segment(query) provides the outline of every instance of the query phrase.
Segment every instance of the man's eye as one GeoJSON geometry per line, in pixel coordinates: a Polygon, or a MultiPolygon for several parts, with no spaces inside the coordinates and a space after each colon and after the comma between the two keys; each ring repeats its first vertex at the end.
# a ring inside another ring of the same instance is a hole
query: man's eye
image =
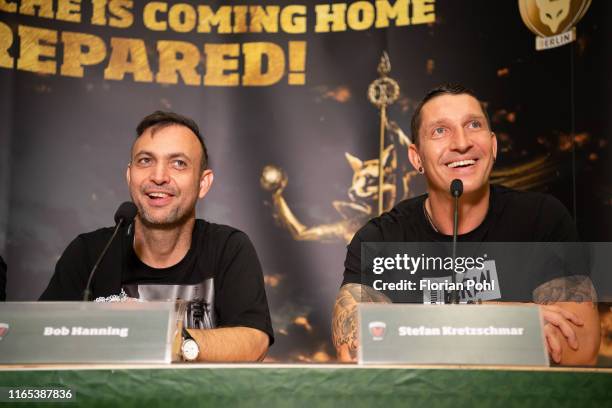
{"type": "Polygon", "coordinates": [[[185,161],[181,160],[175,160],[172,162],[174,167],[178,169],[182,169],[186,167],[187,167],[187,163],[185,161]]]}
{"type": "Polygon", "coordinates": [[[146,157],[142,157],[137,160],[137,164],[142,165],[147,165],[151,163],[151,159],[146,157]]]}
{"type": "Polygon", "coordinates": [[[442,136],[446,132],[446,128],[442,127],[438,127],[433,130],[433,135],[436,136],[442,136]]]}
{"type": "Polygon", "coordinates": [[[477,120],[472,120],[471,122],[470,120],[469,127],[471,128],[478,129],[482,127],[481,122],[477,120]]]}

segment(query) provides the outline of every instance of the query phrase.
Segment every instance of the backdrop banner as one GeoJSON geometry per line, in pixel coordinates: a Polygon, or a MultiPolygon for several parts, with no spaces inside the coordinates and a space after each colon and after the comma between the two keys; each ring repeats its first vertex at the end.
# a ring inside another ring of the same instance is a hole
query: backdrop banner
{"type": "Polygon", "coordinates": [[[612,131],[611,34],[612,4],[607,1],[513,1],[389,0],[312,2],[262,1],[0,0],[0,253],[8,264],[7,300],[36,300],[45,288],[61,253],[76,235],[111,225],[117,204],[129,198],[124,174],[139,120],[155,110],[171,110],[195,119],[204,134],[216,179],[211,191],[198,207],[198,217],[240,228],[250,236],[260,256],[277,340],[268,359],[324,362],[335,358],[330,333],[332,304],[341,282],[347,243],[360,226],[378,213],[378,165],[381,158],[385,169],[383,211],[399,201],[425,192],[424,178],[407,163],[407,150],[411,141],[410,120],[417,103],[432,86],[456,81],[474,90],[486,104],[500,147],[492,181],[519,189],[549,192],[562,201],[574,217],[584,241],[612,241],[612,163],[610,137],[612,131]],[[383,95],[392,102],[382,116],[380,106],[383,95]],[[385,130],[383,150],[379,155],[381,120],[385,130]]]}

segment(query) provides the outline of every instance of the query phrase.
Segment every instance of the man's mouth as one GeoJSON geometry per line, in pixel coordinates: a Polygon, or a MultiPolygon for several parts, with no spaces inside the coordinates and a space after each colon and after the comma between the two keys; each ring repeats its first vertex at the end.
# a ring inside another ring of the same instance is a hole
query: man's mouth
{"type": "Polygon", "coordinates": [[[456,168],[463,168],[473,166],[476,162],[478,160],[472,159],[466,159],[464,160],[454,161],[446,164],[446,166],[453,169],[456,168]]]}
{"type": "Polygon", "coordinates": [[[161,192],[151,192],[153,193],[148,193],[146,194],[149,198],[154,199],[162,199],[171,196],[170,194],[161,192]]]}
{"type": "Polygon", "coordinates": [[[155,191],[153,192],[145,192],[145,194],[149,199],[151,204],[155,206],[162,206],[168,204],[174,196],[173,194],[167,192],[155,191]]]}

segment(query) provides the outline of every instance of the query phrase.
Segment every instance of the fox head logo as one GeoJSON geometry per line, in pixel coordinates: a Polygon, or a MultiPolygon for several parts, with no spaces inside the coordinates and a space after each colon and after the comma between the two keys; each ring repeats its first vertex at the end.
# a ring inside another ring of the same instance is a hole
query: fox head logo
{"type": "MultiPolygon", "coordinates": [[[[376,199],[378,194],[379,182],[379,160],[375,159],[363,161],[349,153],[345,153],[345,156],[354,173],[352,179],[352,183],[348,190],[349,198],[353,201],[358,201],[361,199],[376,199]]],[[[392,156],[393,145],[389,145],[383,152],[383,169],[388,169],[392,167],[393,154],[392,156]]],[[[389,181],[386,173],[383,187],[383,191],[395,186],[387,184],[389,181]]]]}
{"type": "Polygon", "coordinates": [[[536,38],[536,49],[540,50],[553,48],[575,41],[575,27],[585,14],[589,8],[592,0],[518,0],[519,10],[522,19],[528,29],[542,39],[546,39],[552,36],[560,36],[566,33],[574,33],[573,35],[566,36],[560,41],[556,41],[546,44],[541,41],[539,45],[536,38]]]}
{"type": "Polygon", "coordinates": [[[548,26],[554,34],[556,34],[561,23],[568,17],[570,10],[570,0],[536,0],[536,4],[539,10],[539,15],[541,22],[548,26]]]}

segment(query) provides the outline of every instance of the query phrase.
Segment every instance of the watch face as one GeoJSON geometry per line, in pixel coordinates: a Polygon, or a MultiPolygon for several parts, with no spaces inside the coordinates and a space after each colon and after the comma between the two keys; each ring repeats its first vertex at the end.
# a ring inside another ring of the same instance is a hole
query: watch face
{"type": "Polygon", "coordinates": [[[181,349],[184,360],[189,361],[193,361],[197,359],[199,352],[199,348],[196,342],[192,339],[185,339],[182,344],[181,349]]]}

